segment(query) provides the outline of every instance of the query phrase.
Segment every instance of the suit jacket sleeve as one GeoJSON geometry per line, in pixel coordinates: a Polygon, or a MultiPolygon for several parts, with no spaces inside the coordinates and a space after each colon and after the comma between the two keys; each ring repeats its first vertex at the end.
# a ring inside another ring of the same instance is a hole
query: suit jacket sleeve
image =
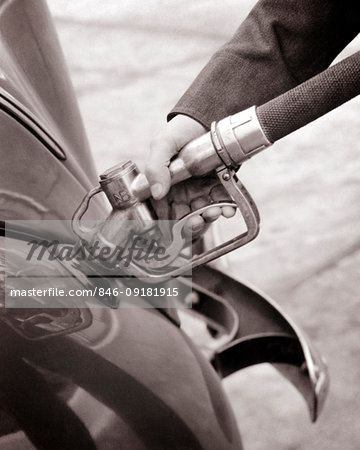
{"type": "Polygon", "coordinates": [[[216,52],[168,116],[168,121],[177,114],[185,114],[195,119],[208,128],[213,120],[217,120],[242,110],[253,105],[260,105],[325,69],[348,43],[357,35],[360,27],[360,18],[357,12],[358,5],[353,0],[260,0],[255,6],[230,41],[216,52]]]}

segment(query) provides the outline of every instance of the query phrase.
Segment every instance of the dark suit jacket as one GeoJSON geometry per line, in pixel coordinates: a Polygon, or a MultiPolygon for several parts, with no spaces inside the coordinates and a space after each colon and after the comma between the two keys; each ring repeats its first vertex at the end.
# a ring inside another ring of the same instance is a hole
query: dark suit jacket
{"type": "Polygon", "coordinates": [[[318,73],[326,68],[340,52],[360,31],[360,22],[359,3],[353,0],[260,0],[239,28],[233,38],[217,51],[183,96],[169,115],[168,119],[179,113],[190,116],[209,128],[212,121],[220,119],[254,105],[260,105],[318,73]]]}

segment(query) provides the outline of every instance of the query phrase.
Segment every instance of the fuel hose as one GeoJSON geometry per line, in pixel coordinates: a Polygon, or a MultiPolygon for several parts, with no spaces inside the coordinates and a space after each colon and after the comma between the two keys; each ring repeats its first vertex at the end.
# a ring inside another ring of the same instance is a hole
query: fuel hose
{"type": "Polygon", "coordinates": [[[359,51],[350,56],[283,94],[256,108],[256,113],[263,132],[268,140],[273,143],[313,121],[360,94],[360,51],[359,51]]]}

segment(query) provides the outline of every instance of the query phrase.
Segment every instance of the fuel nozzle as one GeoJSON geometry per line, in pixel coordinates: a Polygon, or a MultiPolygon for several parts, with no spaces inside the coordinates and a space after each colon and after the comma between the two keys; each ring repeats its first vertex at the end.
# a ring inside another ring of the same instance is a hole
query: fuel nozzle
{"type": "Polygon", "coordinates": [[[146,203],[140,201],[132,189],[133,182],[140,173],[135,163],[131,161],[125,161],[127,162],[122,162],[110,168],[100,175],[100,185],[102,190],[106,195],[114,211],[119,210],[121,211],[126,210],[133,209],[134,219],[149,221],[155,219],[154,215],[146,203]]]}
{"type": "Polygon", "coordinates": [[[73,216],[72,223],[73,230],[78,237],[83,241],[87,242],[90,246],[95,243],[113,247],[121,245],[131,231],[139,233],[149,232],[154,226],[156,217],[150,204],[146,201],[139,202],[138,198],[133,192],[131,188],[134,179],[139,175],[139,171],[136,165],[131,160],[117,164],[100,175],[99,186],[91,190],[86,196],[73,216]],[[86,227],[81,220],[88,208],[92,197],[101,192],[104,192],[112,207],[111,213],[102,221],[97,223],[95,227],[86,227]]]}

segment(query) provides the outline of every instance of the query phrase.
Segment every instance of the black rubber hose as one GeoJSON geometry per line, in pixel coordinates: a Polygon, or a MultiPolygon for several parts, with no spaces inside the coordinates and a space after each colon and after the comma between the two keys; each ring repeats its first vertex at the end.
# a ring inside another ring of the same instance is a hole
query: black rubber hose
{"type": "Polygon", "coordinates": [[[284,137],[327,113],[360,94],[360,51],[359,51],[294,88],[261,106],[256,109],[258,119],[267,138],[272,143],[284,137]]]}

